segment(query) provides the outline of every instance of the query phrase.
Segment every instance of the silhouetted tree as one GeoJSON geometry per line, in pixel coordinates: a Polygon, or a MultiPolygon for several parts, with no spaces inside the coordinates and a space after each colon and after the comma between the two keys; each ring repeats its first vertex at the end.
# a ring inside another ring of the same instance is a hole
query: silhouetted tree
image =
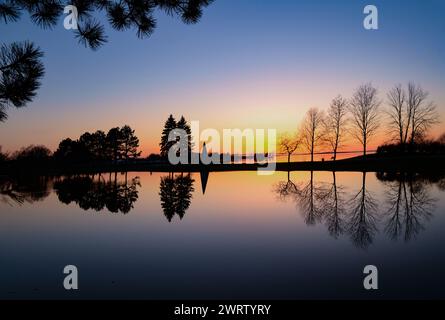
{"type": "Polygon", "coordinates": [[[390,119],[389,125],[391,132],[395,133],[398,142],[402,148],[409,142],[413,144],[422,140],[432,125],[438,123],[438,116],[433,102],[427,102],[428,93],[419,86],[413,83],[409,83],[406,92],[401,85],[396,85],[388,94],[388,99],[390,108],[388,112],[390,119]]]}
{"type": "Polygon", "coordinates": [[[323,140],[332,148],[333,154],[333,160],[335,161],[337,157],[337,152],[343,141],[345,131],[345,127],[347,120],[347,114],[348,102],[340,95],[335,98],[332,101],[328,111],[328,114],[324,122],[324,127],[325,131],[323,136],[323,140]]]}
{"type": "Polygon", "coordinates": [[[288,163],[290,163],[290,159],[292,154],[297,150],[301,143],[301,138],[297,136],[293,137],[291,137],[287,134],[282,134],[284,135],[281,135],[278,143],[280,151],[286,153],[287,157],[288,163]]]}
{"type": "Polygon", "coordinates": [[[103,131],[98,130],[94,133],[87,132],[80,136],[78,142],[83,149],[87,152],[89,160],[103,160],[107,159],[107,145],[106,136],[103,131]]]}
{"type": "MultiPolygon", "coordinates": [[[[104,27],[99,20],[93,17],[105,15],[112,28],[119,31],[134,29],[138,38],[145,38],[150,36],[156,27],[155,12],[163,11],[169,15],[180,17],[184,23],[189,24],[198,22],[202,15],[203,8],[207,7],[213,0],[88,0],[8,0],[0,2],[0,22],[9,23],[19,20],[22,13],[27,13],[33,23],[45,29],[54,27],[58,22],[65,6],[74,5],[77,9],[77,29],[75,29],[75,36],[81,44],[95,50],[107,41],[104,27]]],[[[7,106],[23,107],[36,95],[36,91],[40,86],[40,80],[44,73],[44,68],[41,62],[42,52],[30,42],[20,43],[15,42],[9,45],[2,44],[0,51],[0,122],[5,120],[7,116],[6,111],[7,106]]]]}
{"type": "Polygon", "coordinates": [[[123,138],[119,127],[116,127],[109,130],[106,137],[106,143],[108,152],[107,152],[111,160],[116,161],[122,158],[123,146],[122,141],[123,143],[123,138]]]}
{"type": "Polygon", "coordinates": [[[189,161],[192,150],[192,134],[190,126],[183,116],[182,115],[180,119],[177,123],[177,128],[181,130],[184,130],[187,136],[184,138],[186,138],[184,142],[184,139],[180,140],[181,142],[181,146],[180,144],[181,149],[186,147],[188,151],[189,161]]]}
{"type": "Polygon", "coordinates": [[[69,138],[62,140],[59,144],[58,149],[54,153],[54,160],[61,162],[80,162],[89,160],[90,155],[86,147],[77,141],[72,140],[69,138]]]}
{"type": "Polygon", "coordinates": [[[126,125],[121,128],[122,142],[123,146],[122,151],[123,158],[126,160],[133,158],[133,159],[139,157],[141,153],[141,152],[138,151],[139,144],[139,140],[135,135],[135,131],[131,129],[128,125],[126,125]]]}
{"type": "Polygon", "coordinates": [[[434,103],[427,101],[429,93],[425,91],[419,86],[409,82],[408,87],[407,100],[410,117],[411,132],[410,143],[413,144],[418,140],[423,139],[430,128],[434,124],[438,123],[438,115],[436,111],[434,103]]]}
{"type": "Polygon", "coordinates": [[[171,147],[172,146],[177,142],[173,141],[169,141],[168,139],[170,132],[176,129],[177,128],[177,124],[173,116],[174,115],[170,115],[166,122],[165,122],[161,137],[160,148],[160,154],[162,158],[166,158],[168,157],[168,153],[171,147]]]}
{"type": "Polygon", "coordinates": [[[440,144],[445,145],[445,133],[443,133],[437,140],[438,143],[440,144]]]}
{"type": "Polygon", "coordinates": [[[52,154],[52,153],[47,147],[40,145],[34,146],[36,145],[32,145],[23,148],[16,152],[12,155],[12,159],[19,162],[27,162],[31,164],[43,163],[49,160],[52,154]]]}
{"type": "Polygon", "coordinates": [[[0,163],[5,162],[7,159],[8,161],[9,155],[7,154],[2,152],[2,148],[0,145],[0,163]]]}
{"type": "Polygon", "coordinates": [[[105,28],[94,16],[99,16],[106,14],[108,21],[113,29],[120,31],[131,29],[135,30],[138,38],[145,38],[150,36],[156,27],[155,12],[163,11],[169,15],[180,17],[185,24],[197,23],[202,15],[202,10],[212,2],[212,0],[127,0],[123,1],[103,0],[64,0],[10,0],[0,3],[0,21],[8,23],[17,21],[23,12],[28,13],[33,23],[43,28],[52,28],[57,24],[65,6],[70,5],[76,6],[78,13],[78,27],[74,34],[80,43],[91,48],[96,49],[106,42],[105,28]]]}
{"type": "Polygon", "coordinates": [[[311,162],[315,161],[314,160],[314,152],[316,147],[318,143],[322,137],[322,126],[324,119],[324,114],[316,108],[312,108],[308,110],[308,111],[302,125],[300,134],[302,138],[303,143],[311,155],[311,162]]]}
{"type": "Polygon", "coordinates": [[[406,93],[400,84],[390,90],[388,94],[389,107],[388,114],[390,119],[389,126],[390,132],[396,136],[398,141],[401,145],[405,144],[408,137],[408,132],[410,125],[410,115],[406,97],[406,93]]]}
{"type": "MultiPolygon", "coordinates": [[[[23,107],[35,97],[37,89],[41,86],[40,81],[44,74],[44,68],[41,59],[43,55],[39,48],[28,42],[18,43],[16,42],[9,45],[2,45],[0,49],[0,122],[7,120],[7,108],[12,106],[18,108],[23,107]]],[[[0,4],[0,18],[6,19],[2,13],[2,7],[8,4],[0,4]]]]}
{"type": "Polygon", "coordinates": [[[381,102],[378,98],[377,93],[377,89],[368,83],[361,86],[354,93],[349,105],[349,109],[352,115],[352,134],[360,143],[363,147],[363,155],[366,156],[367,147],[370,139],[375,135],[380,124],[379,117],[379,106],[381,102]]]}

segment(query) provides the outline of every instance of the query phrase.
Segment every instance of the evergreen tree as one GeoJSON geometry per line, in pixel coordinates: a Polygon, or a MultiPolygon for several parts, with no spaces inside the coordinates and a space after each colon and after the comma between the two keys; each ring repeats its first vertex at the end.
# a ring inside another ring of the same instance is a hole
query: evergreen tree
{"type": "Polygon", "coordinates": [[[181,141],[185,144],[183,146],[181,143],[181,148],[187,147],[189,157],[191,155],[192,147],[192,141],[191,130],[190,126],[183,116],[181,116],[181,117],[177,124],[177,128],[180,129],[184,130],[186,132],[187,136],[185,141],[183,140],[181,141]]]}
{"type": "MultiPolygon", "coordinates": [[[[77,27],[74,33],[76,38],[80,44],[95,50],[105,43],[107,39],[102,21],[108,21],[112,29],[119,31],[134,29],[138,38],[146,38],[150,36],[156,27],[155,13],[164,12],[171,16],[178,18],[187,24],[193,24],[198,22],[202,15],[203,10],[214,0],[87,0],[7,0],[0,2],[0,23],[6,24],[16,22],[23,16],[28,16],[34,24],[44,29],[51,29],[57,25],[64,14],[64,6],[73,5],[77,8],[77,27]],[[102,19],[105,15],[107,19],[102,19]]],[[[7,108],[12,106],[17,107],[23,107],[35,97],[44,73],[44,67],[41,60],[43,53],[34,44],[27,42],[15,42],[10,45],[0,44],[0,122],[5,121],[7,117],[7,108]]]]}
{"type": "Polygon", "coordinates": [[[117,160],[122,158],[122,136],[121,131],[119,127],[115,127],[115,128],[110,129],[106,137],[107,153],[109,158],[114,161],[116,162],[117,160]]]}
{"type": "Polygon", "coordinates": [[[126,125],[121,128],[122,146],[122,151],[123,157],[126,161],[127,160],[131,158],[136,158],[140,156],[141,152],[138,152],[139,143],[139,139],[135,136],[135,131],[131,129],[128,125],[126,125]]]}
{"type": "Polygon", "coordinates": [[[43,55],[39,48],[28,42],[19,43],[15,42],[10,45],[2,45],[0,48],[0,122],[7,120],[7,110],[10,106],[18,108],[23,107],[35,97],[37,89],[40,87],[41,83],[40,81],[44,74],[44,68],[41,59],[43,55]]]}
{"type": "Polygon", "coordinates": [[[162,158],[167,158],[168,156],[168,152],[170,149],[175,143],[175,141],[168,141],[169,133],[177,128],[177,124],[175,119],[174,118],[171,114],[165,123],[161,138],[160,147],[160,154],[162,158]]]}

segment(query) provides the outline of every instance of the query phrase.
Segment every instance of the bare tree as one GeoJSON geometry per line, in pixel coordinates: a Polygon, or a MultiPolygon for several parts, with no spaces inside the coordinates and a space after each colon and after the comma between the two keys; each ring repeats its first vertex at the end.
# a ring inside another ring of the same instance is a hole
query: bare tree
{"type": "Polygon", "coordinates": [[[311,155],[311,162],[315,161],[314,160],[314,151],[317,144],[322,137],[322,126],[324,119],[324,114],[316,108],[312,108],[308,110],[308,111],[302,125],[301,129],[301,133],[302,141],[305,146],[311,155]]]}
{"type": "Polygon", "coordinates": [[[379,126],[379,107],[381,102],[378,98],[378,94],[377,89],[373,87],[370,83],[360,86],[354,93],[349,105],[349,109],[352,115],[352,135],[363,145],[363,155],[366,156],[367,146],[371,137],[375,135],[379,126]]]}
{"type": "Polygon", "coordinates": [[[387,96],[389,103],[389,109],[387,113],[390,119],[389,125],[390,133],[395,135],[400,144],[405,144],[406,142],[410,119],[409,118],[409,111],[407,107],[406,100],[406,94],[400,83],[391,89],[388,93],[387,96]]]}
{"type": "Polygon", "coordinates": [[[397,85],[388,93],[389,109],[388,114],[390,118],[390,128],[391,132],[395,133],[398,141],[401,145],[406,145],[409,141],[412,145],[418,140],[424,138],[430,127],[438,122],[438,117],[435,106],[433,102],[427,102],[428,92],[424,91],[421,87],[413,83],[409,83],[406,92],[401,85],[397,85]]]}
{"type": "Polygon", "coordinates": [[[286,133],[280,137],[279,142],[279,147],[280,151],[286,153],[288,158],[288,163],[290,163],[290,158],[293,153],[297,150],[300,145],[301,141],[300,137],[296,136],[292,137],[288,136],[290,135],[286,133]]]}
{"type": "Polygon", "coordinates": [[[333,160],[335,161],[337,157],[337,152],[341,144],[344,137],[345,130],[345,126],[347,121],[347,114],[348,102],[340,95],[333,99],[329,108],[327,117],[324,123],[325,128],[325,132],[323,140],[332,148],[333,154],[333,160]]]}
{"type": "Polygon", "coordinates": [[[407,101],[410,118],[410,122],[407,127],[411,126],[410,137],[410,143],[413,144],[416,140],[424,138],[424,137],[431,126],[438,123],[438,115],[436,111],[436,108],[433,102],[429,102],[427,101],[429,93],[423,90],[420,86],[413,83],[408,83],[408,96],[407,101]]]}

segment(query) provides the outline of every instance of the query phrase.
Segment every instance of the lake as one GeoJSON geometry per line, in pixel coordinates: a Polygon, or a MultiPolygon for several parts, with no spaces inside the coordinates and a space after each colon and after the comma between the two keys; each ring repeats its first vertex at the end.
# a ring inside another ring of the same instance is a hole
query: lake
{"type": "Polygon", "coordinates": [[[259,176],[254,172],[213,172],[209,174],[178,174],[140,172],[62,177],[44,177],[0,178],[0,299],[53,298],[227,299],[402,298],[445,298],[444,280],[445,260],[445,178],[439,175],[339,172],[277,172],[270,176],[259,176]],[[79,290],[65,290],[63,286],[65,265],[74,265],[78,268],[79,290]],[[375,265],[378,269],[378,290],[367,291],[363,287],[365,265],[375,265]]]}

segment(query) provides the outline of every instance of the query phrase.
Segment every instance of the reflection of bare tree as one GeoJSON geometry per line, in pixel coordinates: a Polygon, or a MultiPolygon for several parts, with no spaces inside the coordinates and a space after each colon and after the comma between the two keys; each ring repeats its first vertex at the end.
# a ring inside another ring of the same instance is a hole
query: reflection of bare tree
{"type": "Polygon", "coordinates": [[[323,202],[322,207],[323,217],[326,225],[331,236],[337,239],[340,235],[344,233],[345,229],[345,204],[343,198],[343,194],[342,187],[337,185],[336,173],[332,172],[333,176],[333,180],[331,185],[327,187],[325,192],[322,198],[323,202]]]}
{"type": "Polygon", "coordinates": [[[20,205],[26,202],[31,203],[42,200],[49,195],[52,183],[52,178],[41,176],[22,176],[20,177],[0,177],[0,201],[9,204],[15,203],[20,205]]]}
{"type": "Polygon", "coordinates": [[[161,178],[159,195],[160,195],[161,204],[164,214],[170,223],[176,213],[181,219],[184,217],[186,210],[190,207],[192,196],[194,189],[193,185],[194,181],[189,174],[185,175],[181,173],[181,174],[175,177],[173,173],[161,178]]]}
{"type": "Polygon", "coordinates": [[[324,207],[322,204],[326,195],[326,193],[322,185],[314,182],[313,172],[310,172],[310,178],[307,183],[298,184],[298,185],[291,181],[288,173],[288,181],[280,181],[275,187],[274,192],[283,200],[290,198],[299,206],[300,210],[304,217],[305,223],[308,225],[314,225],[318,222],[322,222],[323,211],[324,207]]]}
{"type": "Polygon", "coordinates": [[[293,182],[291,181],[290,176],[290,172],[288,172],[288,174],[287,181],[279,181],[274,188],[274,191],[278,196],[281,200],[286,200],[291,197],[296,201],[298,200],[298,196],[299,192],[298,186],[293,182]]]}
{"type": "Polygon", "coordinates": [[[389,208],[387,212],[388,216],[385,227],[385,231],[391,239],[396,240],[403,236],[404,240],[408,241],[418,235],[420,231],[424,229],[424,222],[428,220],[431,216],[435,206],[435,199],[429,195],[428,184],[421,179],[414,179],[414,177],[405,173],[399,173],[394,180],[388,183],[389,188],[387,192],[387,201],[389,208]]]}
{"type": "Polygon", "coordinates": [[[347,230],[351,237],[352,242],[358,247],[364,249],[368,248],[372,244],[377,228],[376,224],[377,222],[376,214],[377,210],[377,203],[372,194],[366,188],[366,172],[363,172],[362,181],[362,187],[360,190],[349,202],[351,210],[349,219],[347,223],[347,230]]]}
{"type": "Polygon", "coordinates": [[[296,203],[303,215],[308,225],[313,225],[319,222],[326,224],[329,234],[336,239],[346,232],[350,237],[355,246],[362,249],[366,249],[371,245],[378,230],[378,221],[384,223],[384,231],[391,239],[398,239],[402,237],[407,241],[416,237],[420,231],[424,229],[424,222],[430,218],[435,208],[435,199],[430,196],[430,186],[435,184],[440,188],[445,185],[443,175],[439,173],[431,174],[377,173],[377,178],[388,185],[389,189],[385,192],[389,206],[388,210],[384,215],[385,219],[377,219],[381,216],[378,212],[378,203],[374,195],[366,188],[366,171],[362,175],[360,190],[347,201],[342,187],[338,185],[336,175],[334,171],[332,183],[325,183],[315,182],[312,171],[308,181],[303,183],[295,183],[291,181],[289,173],[287,181],[281,181],[275,185],[274,191],[281,200],[291,200],[296,203]]]}
{"type": "Polygon", "coordinates": [[[304,215],[304,219],[307,225],[314,225],[318,222],[321,222],[322,216],[323,214],[322,207],[319,200],[322,200],[324,195],[323,190],[316,184],[314,184],[313,173],[311,170],[309,181],[303,185],[299,192],[299,202],[302,214],[304,215]]]}

